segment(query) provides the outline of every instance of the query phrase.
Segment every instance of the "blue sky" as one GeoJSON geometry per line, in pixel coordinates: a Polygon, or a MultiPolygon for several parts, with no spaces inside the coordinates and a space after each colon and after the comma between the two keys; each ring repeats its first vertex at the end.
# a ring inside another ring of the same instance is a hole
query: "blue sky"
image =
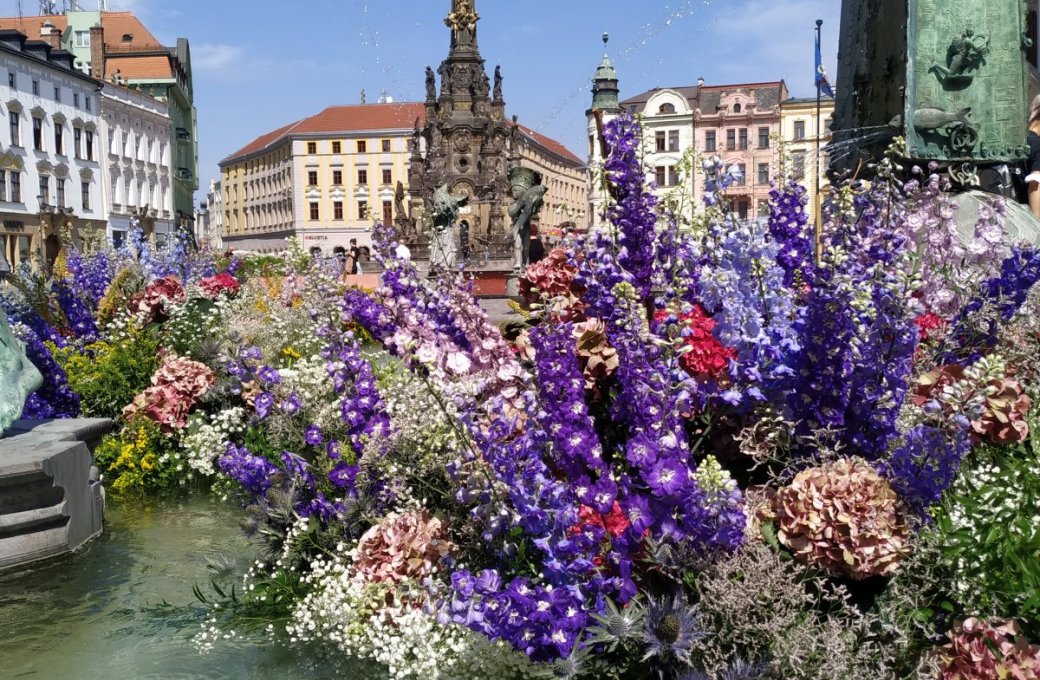
{"type": "MultiPolygon", "coordinates": [[[[816,19],[824,19],[824,58],[833,83],[841,2],[834,0],[682,0],[630,2],[615,0],[477,0],[479,43],[489,71],[501,63],[508,113],[519,115],[521,122],[564,143],[581,157],[591,77],[603,53],[601,33],[610,32],[609,52],[618,71],[623,98],[656,87],[694,84],[699,76],[711,84],[785,79],[794,96],[814,96],[813,33],[816,19]]],[[[437,66],[447,53],[449,34],[443,22],[451,0],[109,0],[110,9],[133,9],[157,37],[170,45],[181,35],[191,42],[199,123],[201,200],[211,178],[217,177],[219,160],[261,134],[333,105],[359,103],[362,88],[372,103],[384,89],[398,101],[422,99],[424,65],[437,66]]],[[[17,15],[17,0],[0,0],[0,11],[7,16],[17,15]]],[[[21,0],[25,15],[37,13],[38,2],[21,0]]]]}

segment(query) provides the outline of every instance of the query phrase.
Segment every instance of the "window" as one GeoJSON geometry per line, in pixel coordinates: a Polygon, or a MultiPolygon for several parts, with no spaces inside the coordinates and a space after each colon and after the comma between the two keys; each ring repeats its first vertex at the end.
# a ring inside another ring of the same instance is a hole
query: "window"
{"type": "Polygon", "coordinates": [[[20,133],[20,114],[16,111],[9,111],[9,120],[11,140],[11,146],[21,146],[20,133]]]}
{"type": "Polygon", "coordinates": [[[749,213],[749,201],[745,200],[742,200],[737,203],[737,209],[738,215],[740,220],[747,220],[749,213]]]}
{"type": "Polygon", "coordinates": [[[55,153],[59,155],[64,155],[63,136],[63,125],[55,122],[54,129],[55,153]]]}
{"type": "Polygon", "coordinates": [[[312,155],[317,153],[317,142],[307,142],[307,153],[312,155]]]}
{"type": "Polygon", "coordinates": [[[667,178],[668,182],[667,186],[677,186],[679,183],[678,174],[675,166],[669,166],[667,169],[667,178]]]}
{"type": "Polygon", "coordinates": [[[50,177],[46,175],[41,175],[39,181],[39,196],[41,204],[50,204],[50,177]]]}
{"type": "Polygon", "coordinates": [[[757,213],[759,217],[769,217],[770,214],[770,210],[768,201],[761,198],[758,202],[757,213]]]}
{"type": "Polygon", "coordinates": [[[769,172],[770,168],[769,163],[759,163],[757,173],[757,182],[760,184],[769,184],[769,172]]]}
{"type": "Polygon", "coordinates": [[[806,153],[803,151],[799,151],[792,154],[792,166],[794,178],[796,180],[804,179],[805,173],[805,169],[806,153]]]}
{"type": "Polygon", "coordinates": [[[309,214],[310,220],[315,221],[319,220],[320,216],[319,203],[315,201],[311,201],[309,205],[309,214]]]}
{"type": "Polygon", "coordinates": [[[82,208],[85,212],[91,210],[90,201],[90,182],[86,181],[81,182],[81,188],[82,208]]]}
{"type": "Polygon", "coordinates": [[[19,203],[21,202],[21,190],[20,171],[11,171],[11,188],[10,197],[12,202],[19,203]]]}
{"type": "Polygon", "coordinates": [[[705,136],[705,151],[712,152],[716,151],[717,145],[716,135],[716,131],[706,131],[705,136]]]}
{"type": "Polygon", "coordinates": [[[758,127],[758,148],[763,149],[769,148],[769,127],[758,127]]]}
{"type": "Polygon", "coordinates": [[[381,141],[381,146],[382,152],[387,153],[391,152],[391,140],[385,139],[381,141]]]}
{"type": "Polygon", "coordinates": [[[739,174],[739,179],[736,183],[737,185],[742,186],[746,184],[747,179],[746,164],[744,163],[739,163],[737,167],[739,174]]]}
{"type": "Polygon", "coordinates": [[[8,77],[9,87],[12,89],[16,89],[16,76],[14,72],[9,72],[8,77]]]}
{"type": "Polygon", "coordinates": [[[668,132],[668,150],[674,152],[679,151],[680,143],[680,135],[678,130],[673,130],[668,132]]]}
{"type": "Polygon", "coordinates": [[[75,43],[76,47],[85,48],[90,46],[90,31],[75,31],[74,35],[75,37],[75,43]]]}
{"type": "Polygon", "coordinates": [[[342,151],[341,142],[335,140],[332,144],[332,154],[340,154],[342,151]]]}
{"type": "Polygon", "coordinates": [[[55,85],[54,90],[54,100],[57,102],[61,102],[61,88],[55,85]]]}
{"type": "Polygon", "coordinates": [[[739,133],[739,147],[742,151],[748,149],[749,144],[748,137],[748,128],[740,128],[739,133]]]}
{"type": "Polygon", "coordinates": [[[666,133],[663,131],[656,131],[655,134],[655,152],[664,152],[666,149],[666,133]]]}
{"type": "Polygon", "coordinates": [[[358,140],[357,143],[357,153],[367,153],[367,144],[365,140],[358,140]]]}
{"type": "Polygon", "coordinates": [[[392,184],[392,169],[382,169],[382,184],[387,185],[392,184]]]}
{"type": "Polygon", "coordinates": [[[84,107],[86,111],[91,111],[91,97],[89,96],[85,96],[84,101],[84,107]]]}
{"type": "Polygon", "coordinates": [[[75,108],[79,108],[80,104],[80,96],[78,92],[74,93],[73,94],[73,104],[75,108]]]}
{"type": "Polygon", "coordinates": [[[6,195],[7,191],[7,182],[6,171],[0,169],[0,202],[7,202],[7,197],[6,195]]]}
{"type": "Polygon", "coordinates": [[[57,203],[58,207],[63,208],[65,207],[65,191],[66,179],[62,178],[58,178],[56,181],[57,189],[57,203]]]}
{"type": "Polygon", "coordinates": [[[357,204],[359,219],[366,219],[368,216],[368,207],[367,203],[363,201],[359,201],[357,204]]]}
{"type": "Polygon", "coordinates": [[[334,220],[339,221],[343,221],[343,205],[342,201],[336,201],[333,203],[334,211],[334,220]]]}
{"type": "Polygon", "coordinates": [[[733,107],[733,112],[736,113],[741,113],[742,111],[742,105],[739,103],[735,103],[733,107]]]}
{"type": "Polygon", "coordinates": [[[794,122],[794,140],[801,140],[805,139],[806,134],[805,127],[805,121],[800,120],[794,122]]]}
{"type": "Polygon", "coordinates": [[[342,179],[343,174],[341,170],[334,170],[332,173],[332,182],[334,186],[340,186],[343,184],[342,179]]]}
{"type": "Polygon", "coordinates": [[[318,172],[315,170],[309,170],[308,173],[308,186],[312,187],[317,186],[318,182],[318,172]]]}
{"type": "Polygon", "coordinates": [[[658,114],[675,114],[675,106],[671,103],[665,103],[660,105],[658,109],[658,114]]]}
{"type": "Polygon", "coordinates": [[[88,130],[85,137],[85,156],[88,161],[94,161],[93,142],[93,138],[94,136],[92,131],[88,130]]]}
{"type": "Polygon", "coordinates": [[[727,132],[727,150],[735,150],[736,146],[736,129],[728,129],[727,132]]]}
{"type": "Polygon", "coordinates": [[[359,169],[357,172],[357,183],[360,185],[368,185],[368,179],[367,170],[363,169],[359,169]]]}
{"type": "Polygon", "coordinates": [[[392,201],[384,200],[382,203],[382,208],[383,218],[384,224],[390,224],[393,220],[393,210],[392,201]]]}
{"type": "Polygon", "coordinates": [[[658,186],[665,186],[666,180],[666,170],[665,166],[656,166],[655,169],[655,181],[658,186]]]}
{"type": "Polygon", "coordinates": [[[39,81],[34,79],[32,82],[32,94],[38,96],[40,91],[39,81]]]}
{"type": "Polygon", "coordinates": [[[33,120],[33,139],[34,149],[38,151],[43,151],[43,122],[42,118],[34,117],[33,120]]]}

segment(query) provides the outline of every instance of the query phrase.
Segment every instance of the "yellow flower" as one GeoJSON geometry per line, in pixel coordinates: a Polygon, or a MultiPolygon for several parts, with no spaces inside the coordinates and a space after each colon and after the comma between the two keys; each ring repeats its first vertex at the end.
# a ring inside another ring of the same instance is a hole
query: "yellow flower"
{"type": "Polygon", "coordinates": [[[286,346],[282,351],[282,353],[285,357],[296,360],[302,358],[301,353],[291,346],[286,346]]]}
{"type": "Polygon", "coordinates": [[[115,468],[120,468],[133,469],[135,466],[134,445],[130,444],[124,444],[120,450],[120,454],[112,467],[115,468]]]}
{"type": "Polygon", "coordinates": [[[149,453],[142,458],[140,463],[142,470],[149,471],[155,469],[156,457],[154,453],[149,453]]]}

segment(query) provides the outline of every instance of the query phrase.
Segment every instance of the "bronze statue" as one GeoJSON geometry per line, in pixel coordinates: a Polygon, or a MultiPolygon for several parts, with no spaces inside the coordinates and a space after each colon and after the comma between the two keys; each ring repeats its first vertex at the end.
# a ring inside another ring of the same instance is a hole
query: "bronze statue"
{"type": "Polygon", "coordinates": [[[21,416],[26,398],[42,385],[43,377],[39,371],[26,356],[24,345],[14,337],[9,327],[6,315],[0,308],[0,434],[21,416]]]}
{"type": "Polygon", "coordinates": [[[437,96],[436,89],[436,78],[433,69],[427,65],[425,78],[426,96],[428,101],[435,100],[437,96]]]}
{"type": "Polygon", "coordinates": [[[452,29],[453,45],[458,46],[473,46],[476,32],[476,24],[480,17],[475,11],[472,0],[456,0],[454,7],[445,20],[445,25],[452,29]]]}
{"type": "Polygon", "coordinates": [[[978,69],[984,62],[986,56],[990,53],[989,39],[975,34],[973,30],[969,28],[960,36],[953,39],[947,51],[947,58],[948,68],[936,63],[930,68],[944,85],[952,85],[970,82],[972,78],[968,71],[978,69]]]}
{"type": "Polygon", "coordinates": [[[502,78],[500,65],[496,65],[494,72],[494,84],[493,97],[494,101],[502,101],[503,96],[502,87],[503,80],[502,78]]]}
{"type": "Polygon", "coordinates": [[[529,168],[515,167],[509,173],[509,180],[512,187],[513,204],[508,208],[508,215],[513,219],[511,234],[516,250],[515,268],[519,270],[524,268],[529,264],[530,242],[530,223],[542,208],[547,187],[541,184],[542,176],[529,168]]]}

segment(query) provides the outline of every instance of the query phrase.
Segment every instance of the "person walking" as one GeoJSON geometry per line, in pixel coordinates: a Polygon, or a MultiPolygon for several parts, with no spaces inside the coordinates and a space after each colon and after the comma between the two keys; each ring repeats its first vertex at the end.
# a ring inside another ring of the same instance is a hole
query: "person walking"
{"type": "Polygon", "coordinates": [[[350,239],[349,243],[348,258],[348,267],[347,271],[351,274],[360,274],[360,263],[359,259],[360,255],[360,250],[358,247],[356,239],[350,239]]]}
{"type": "Polygon", "coordinates": [[[533,264],[545,258],[546,253],[545,247],[540,237],[538,225],[532,224],[530,228],[529,251],[529,264],[533,264]]]}

